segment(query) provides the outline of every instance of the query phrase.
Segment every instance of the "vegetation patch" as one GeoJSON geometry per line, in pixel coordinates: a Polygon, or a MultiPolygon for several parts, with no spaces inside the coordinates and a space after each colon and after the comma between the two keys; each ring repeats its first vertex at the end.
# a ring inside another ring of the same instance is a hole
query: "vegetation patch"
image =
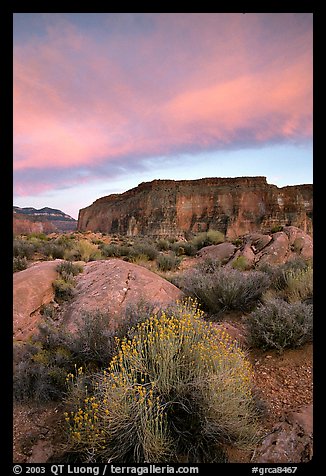
{"type": "Polygon", "coordinates": [[[313,331],[313,306],[299,302],[293,303],[288,303],[281,299],[273,299],[261,305],[246,318],[246,324],[248,331],[248,341],[251,346],[265,350],[270,349],[276,349],[281,351],[287,348],[295,348],[312,341],[313,331]]]}
{"type": "Polygon", "coordinates": [[[208,312],[215,314],[229,310],[234,310],[249,311],[259,301],[262,295],[268,288],[270,284],[270,280],[267,274],[259,271],[252,271],[244,272],[228,267],[223,267],[217,262],[210,260],[209,261],[190,271],[185,272],[177,281],[182,290],[187,294],[196,298],[200,301],[208,312]]]}
{"type": "MultiPolygon", "coordinates": [[[[245,448],[252,447],[256,439],[257,430],[251,386],[252,369],[244,354],[224,332],[214,329],[202,320],[202,314],[192,301],[180,305],[171,313],[155,314],[134,328],[129,337],[119,341],[119,350],[107,369],[97,376],[93,384],[93,394],[85,388],[83,405],[78,398],[73,409],[65,414],[69,437],[68,449],[81,455],[83,461],[92,462],[117,461],[121,463],[133,463],[175,461],[192,462],[221,462],[226,460],[224,448],[229,444],[245,448]]],[[[78,384],[79,379],[71,375],[71,384],[74,389],[78,384]]]]}

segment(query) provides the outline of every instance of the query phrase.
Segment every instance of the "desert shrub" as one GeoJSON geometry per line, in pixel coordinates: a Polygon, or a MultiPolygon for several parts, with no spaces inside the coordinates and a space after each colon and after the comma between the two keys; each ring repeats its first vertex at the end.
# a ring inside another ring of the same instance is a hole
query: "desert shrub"
{"type": "Polygon", "coordinates": [[[98,246],[91,243],[86,240],[80,240],[75,243],[74,247],[70,250],[66,250],[66,252],[64,256],[66,260],[70,260],[83,261],[87,262],[96,260],[101,259],[102,255],[101,250],[99,250],[98,246]]]}
{"type": "Polygon", "coordinates": [[[186,255],[190,256],[194,256],[196,254],[197,250],[196,245],[195,247],[193,243],[189,242],[179,241],[181,242],[176,242],[171,245],[171,250],[172,250],[179,256],[186,255]]]}
{"type": "Polygon", "coordinates": [[[16,257],[22,258],[31,259],[35,251],[35,247],[34,244],[22,239],[14,239],[13,242],[13,256],[16,257]]]}
{"type": "Polygon", "coordinates": [[[233,268],[219,266],[218,262],[211,261],[201,265],[201,267],[184,273],[177,282],[179,286],[185,293],[199,300],[207,311],[214,314],[218,314],[227,310],[237,310],[246,311],[251,310],[269,286],[270,282],[268,274],[256,271],[242,272],[233,268]]]}
{"type": "Polygon", "coordinates": [[[56,279],[53,283],[53,287],[55,295],[55,300],[59,303],[70,300],[74,295],[74,293],[75,281],[69,277],[65,276],[65,279],[61,278],[56,279]]]}
{"type": "Polygon", "coordinates": [[[117,350],[116,338],[126,336],[132,326],[147,319],[149,314],[153,311],[154,304],[140,301],[136,304],[127,306],[125,314],[117,324],[116,319],[109,311],[105,313],[98,310],[82,313],[80,320],[76,324],[76,331],[72,333],[67,332],[64,325],[55,326],[53,320],[56,316],[56,307],[52,304],[44,306],[41,311],[44,318],[43,322],[38,325],[39,333],[34,335],[31,342],[18,349],[14,348],[15,354],[20,353],[16,360],[20,361],[14,366],[14,398],[20,400],[30,400],[45,401],[62,399],[67,393],[66,378],[68,373],[75,375],[77,369],[84,368],[83,377],[84,381],[89,380],[89,375],[103,367],[107,367],[111,359],[117,350]]]}
{"type": "Polygon", "coordinates": [[[52,259],[62,259],[64,258],[65,250],[64,246],[57,244],[53,242],[46,242],[40,249],[39,251],[43,253],[46,256],[52,259]]]}
{"type": "Polygon", "coordinates": [[[128,256],[130,252],[131,248],[127,246],[122,246],[115,244],[109,244],[101,247],[102,254],[106,257],[115,257],[128,256]]]}
{"type": "Polygon", "coordinates": [[[144,259],[151,260],[155,260],[158,255],[158,251],[157,250],[152,244],[146,243],[137,243],[139,244],[134,244],[131,248],[129,253],[129,257],[130,261],[132,261],[136,259],[140,256],[144,259]]]}
{"type": "Polygon", "coordinates": [[[253,408],[254,404],[251,389],[252,370],[245,356],[227,334],[210,326],[202,320],[202,313],[189,301],[177,307],[174,313],[154,315],[135,328],[132,338],[120,340],[119,350],[106,371],[96,377],[93,395],[87,394],[81,407],[79,399],[72,411],[65,414],[69,435],[69,450],[80,453],[84,461],[91,462],[117,461],[121,463],[132,463],[176,461],[181,457],[183,462],[219,462],[227,460],[222,446],[229,444],[249,448],[255,443],[257,430],[253,408]]]}
{"type": "Polygon", "coordinates": [[[288,303],[281,299],[273,299],[261,305],[245,319],[248,332],[248,341],[251,346],[264,349],[276,349],[280,351],[286,348],[293,348],[298,347],[312,340],[313,332],[313,306],[301,303],[288,303]]]}
{"type": "Polygon", "coordinates": [[[309,268],[310,264],[301,257],[297,257],[280,265],[272,265],[268,263],[263,263],[258,266],[258,270],[266,273],[269,275],[271,282],[271,288],[272,288],[278,291],[283,290],[287,285],[287,279],[286,277],[288,272],[294,272],[307,270],[309,268]]]}
{"type": "Polygon", "coordinates": [[[274,233],[283,231],[283,226],[281,225],[277,225],[271,228],[271,233],[274,233]]]}
{"type": "Polygon", "coordinates": [[[306,269],[300,270],[290,270],[286,272],[284,277],[286,285],[284,289],[283,294],[284,298],[289,302],[304,301],[308,299],[311,300],[313,295],[313,270],[310,266],[306,269]]]}
{"type": "Polygon", "coordinates": [[[26,269],[28,264],[26,257],[22,257],[16,256],[17,257],[13,257],[13,272],[21,271],[22,270],[26,269]]]}
{"type": "Polygon", "coordinates": [[[57,271],[62,275],[69,275],[76,276],[83,271],[83,266],[80,264],[75,264],[69,261],[64,261],[59,264],[56,268],[57,271]]]}
{"type": "Polygon", "coordinates": [[[45,233],[41,232],[37,233],[38,232],[35,232],[28,234],[26,238],[28,239],[26,240],[32,240],[34,239],[44,241],[48,241],[50,239],[45,233]]]}
{"type": "Polygon", "coordinates": [[[237,247],[241,247],[243,244],[243,240],[244,242],[243,238],[237,237],[239,238],[234,239],[232,242],[233,245],[237,247]]]}
{"type": "Polygon", "coordinates": [[[181,261],[181,258],[176,256],[175,253],[171,252],[170,253],[166,255],[162,254],[158,256],[156,262],[159,270],[164,272],[167,271],[174,271],[179,268],[178,267],[181,261]]]}
{"type": "Polygon", "coordinates": [[[219,231],[214,230],[210,230],[207,232],[203,232],[197,235],[192,239],[192,243],[195,247],[198,250],[206,246],[216,244],[214,245],[219,244],[225,241],[225,237],[223,233],[219,231]]]}
{"type": "Polygon", "coordinates": [[[247,259],[245,256],[239,255],[232,263],[232,268],[242,271],[248,270],[250,268],[250,264],[249,264],[247,259]]]}
{"type": "Polygon", "coordinates": [[[46,319],[49,318],[53,320],[55,320],[57,317],[57,308],[58,304],[51,302],[52,303],[44,304],[42,305],[40,309],[40,314],[46,318],[46,319]]]}
{"type": "Polygon", "coordinates": [[[168,240],[162,238],[158,240],[156,244],[158,250],[161,251],[168,251],[170,248],[170,244],[168,240]]]}

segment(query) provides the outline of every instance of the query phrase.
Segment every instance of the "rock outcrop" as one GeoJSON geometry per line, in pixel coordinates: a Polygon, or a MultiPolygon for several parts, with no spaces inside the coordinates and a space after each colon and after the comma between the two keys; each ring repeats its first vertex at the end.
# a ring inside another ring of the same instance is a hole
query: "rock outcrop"
{"type": "Polygon", "coordinates": [[[279,423],[275,425],[270,434],[266,436],[257,450],[254,460],[255,463],[281,463],[285,464],[296,463],[304,463],[310,461],[313,455],[313,406],[311,404],[301,408],[296,412],[289,412],[279,423]]]}
{"type": "Polygon", "coordinates": [[[241,177],[237,178],[208,178],[196,180],[156,180],[144,183],[124,193],[110,195],[96,200],[93,204],[79,211],[78,231],[99,231],[107,233],[124,234],[131,236],[144,235],[161,236],[176,235],[183,236],[189,233],[195,233],[212,229],[221,231],[231,238],[257,231],[269,231],[276,225],[293,225],[308,233],[312,233],[313,188],[312,184],[291,186],[279,188],[267,182],[265,177],[241,177]]]}
{"type": "Polygon", "coordinates": [[[56,260],[38,263],[22,271],[14,273],[13,278],[13,323],[14,339],[17,341],[25,341],[36,332],[38,324],[41,320],[40,310],[42,305],[50,303],[53,300],[54,292],[52,284],[58,275],[56,268],[61,260],[56,260]]]}
{"type": "Polygon", "coordinates": [[[255,233],[242,236],[243,244],[237,248],[236,246],[229,242],[208,246],[201,249],[197,254],[198,258],[203,259],[208,258],[221,261],[221,264],[225,264],[229,266],[236,265],[236,261],[241,257],[245,258],[246,268],[249,269],[261,264],[267,263],[271,265],[278,265],[299,257],[305,260],[312,260],[313,256],[313,241],[310,236],[298,228],[293,226],[284,226],[282,231],[269,234],[255,233]]]}
{"type": "Polygon", "coordinates": [[[151,304],[166,305],[171,304],[183,297],[183,293],[175,286],[166,280],[156,274],[141,266],[118,259],[111,259],[109,260],[102,260],[86,263],[84,267],[83,273],[76,277],[77,283],[75,290],[75,296],[68,304],[64,312],[63,320],[67,329],[73,332],[79,319],[83,311],[93,311],[97,310],[108,311],[119,320],[124,314],[127,305],[136,305],[143,300],[151,304]]]}

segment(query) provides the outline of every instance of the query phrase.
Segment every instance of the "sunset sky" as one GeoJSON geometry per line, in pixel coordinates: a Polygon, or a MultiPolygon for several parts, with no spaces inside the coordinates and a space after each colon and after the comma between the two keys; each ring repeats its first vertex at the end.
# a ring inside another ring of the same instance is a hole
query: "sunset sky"
{"type": "Polygon", "coordinates": [[[269,183],[281,186],[312,182],[312,13],[205,13],[135,14],[121,13],[15,13],[14,18],[14,205],[58,208],[76,218],[79,210],[104,195],[126,191],[142,182],[157,179],[191,179],[210,177],[266,176],[269,183]]]}

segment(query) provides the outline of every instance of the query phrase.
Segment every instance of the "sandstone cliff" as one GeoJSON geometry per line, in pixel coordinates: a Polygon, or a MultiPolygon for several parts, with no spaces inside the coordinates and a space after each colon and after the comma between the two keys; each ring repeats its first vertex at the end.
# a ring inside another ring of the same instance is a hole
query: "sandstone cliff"
{"type": "Polygon", "coordinates": [[[230,238],[255,231],[269,231],[274,225],[294,225],[308,233],[312,233],[313,188],[311,184],[284,187],[280,188],[267,182],[265,177],[240,177],[238,178],[209,178],[194,180],[156,180],[144,183],[122,194],[114,194],[98,199],[91,205],[79,211],[78,224],[78,231],[96,231],[134,236],[141,235],[163,236],[174,235],[184,235],[190,232],[206,231],[210,228],[222,231],[230,238]]]}
{"type": "Polygon", "coordinates": [[[32,207],[27,207],[21,208],[13,205],[13,230],[14,234],[41,233],[62,232],[75,231],[77,226],[77,221],[60,210],[45,207],[39,210],[32,207]]]}

